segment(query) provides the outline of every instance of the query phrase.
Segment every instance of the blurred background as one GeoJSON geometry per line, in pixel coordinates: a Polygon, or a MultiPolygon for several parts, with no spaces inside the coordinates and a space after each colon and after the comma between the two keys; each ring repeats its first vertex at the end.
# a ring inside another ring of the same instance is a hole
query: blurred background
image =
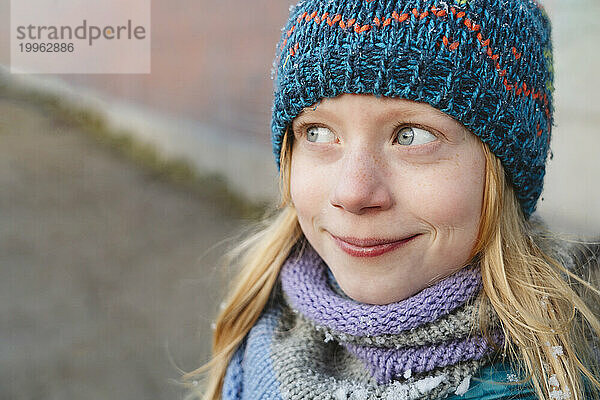
{"type": "MultiPolygon", "coordinates": [[[[193,370],[209,359],[211,325],[232,272],[221,267],[220,256],[265,209],[276,202],[276,174],[269,143],[269,124],[272,89],[271,70],[274,49],[291,0],[152,1],[151,75],[18,75],[9,73],[9,0],[0,0],[0,169],[0,399],[182,399],[186,391],[175,382],[183,372],[193,370]]],[[[600,3],[596,0],[548,0],[543,2],[554,24],[556,124],[553,133],[553,152],[538,213],[555,231],[578,237],[593,237],[600,232],[600,135],[599,73],[600,3]]]]}

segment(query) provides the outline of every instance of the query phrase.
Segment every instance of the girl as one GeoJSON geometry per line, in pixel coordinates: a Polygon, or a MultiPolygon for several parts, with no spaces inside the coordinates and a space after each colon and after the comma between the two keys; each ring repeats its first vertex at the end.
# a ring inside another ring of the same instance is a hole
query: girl
{"type": "Polygon", "coordinates": [[[541,192],[552,125],[552,60],[549,20],[542,7],[532,0],[306,0],[294,6],[278,47],[271,137],[281,178],[282,209],[234,253],[241,254],[241,272],[217,321],[211,362],[196,372],[210,372],[201,394],[206,399],[586,399],[599,395],[594,343],[600,331],[590,298],[600,293],[588,282],[595,273],[597,254],[547,238],[531,216],[541,192]]]}

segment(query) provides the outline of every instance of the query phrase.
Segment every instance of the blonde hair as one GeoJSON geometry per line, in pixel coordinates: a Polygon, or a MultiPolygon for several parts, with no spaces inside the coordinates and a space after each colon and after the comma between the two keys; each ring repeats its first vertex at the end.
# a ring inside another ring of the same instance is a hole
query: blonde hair
{"type": "MultiPolygon", "coordinates": [[[[531,233],[533,229],[530,223],[525,221],[513,190],[506,180],[500,161],[484,146],[486,158],[486,185],[479,236],[475,251],[479,256],[483,285],[480,321],[484,331],[488,330],[490,322],[485,320],[487,307],[491,307],[498,316],[505,338],[503,353],[509,356],[521,370],[520,375],[529,377],[539,398],[562,398],[585,399],[583,375],[587,378],[595,389],[599,388],[597,361],[593,359],[591,338],[600,336],[600,323],[585,301],[574,289],[578,284],[598,299],[600,292],[589,283],[573,273],[548,252],[543,252],[531,233]]],[[[594,397],[598,399],[598,391],[594,390],[594,397]]]]}
{"type": "MultiPolygon", "coordinates": [[[[600,293],[588,283],[575,275],[555,259],[541,250],[531,236],[517,200],[505,177],[502,164],[482,142],[486,159],[486,177],[481,219],[477,241],[472,253],[473,260],[480,263],[483,282],[481,297],[480,324],[484,333],[488,334],[492,323],[487,317],[490,306],[497,315],[506,338],[502,352],[514,360],[520,360],[521,376],[529,377],[539,398],[549,399],[551,391],[559,389],[576,400],[584,400],[584,375],[595,389],[600,388],[595,367],[588,356],[590,343],[586,338],[586,332],[600,337],[600,323],[583,300],[571,286],[574,281],[598,297],[600,293]],[[553,374],[557,381],[549,380],[553,374]]],[[[280,185],[282,200],[278,214],[265,220],[261,229],[232,251],[232,257],[240,259],[241,270],[235,279],[224,307],[218,315],[213,340],[213,356],[208,363],[184,376],[184,381],[204,376],[205,380],[193,395],[206,400],[220,400],[227,365],[238,346],[257,320],[268,301],[281,267],[293,246],[302,236],[295,210],[290,200],[289,191],[292,139],[288,132],[284,137],[281,156],[280,185]]]]}

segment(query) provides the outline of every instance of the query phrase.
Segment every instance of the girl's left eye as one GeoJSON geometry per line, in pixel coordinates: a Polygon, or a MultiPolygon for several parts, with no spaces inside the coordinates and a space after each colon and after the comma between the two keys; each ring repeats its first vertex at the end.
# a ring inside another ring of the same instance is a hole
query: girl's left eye
{"type": "Polygon", "coordinates": [[[335,141],[335,136],[333,132],[329,129],[321,126],[310,126],[306,131],[307,140],[311,142],[320,143],[331,143],[335,141]]]}
{"type": "Polygon", "coordinates": [[[428,143],[436,140],[436,136],[426,130],[420,128],[414,127],[404,127],[399,130],[395,140],[396,143],[407,146],[410,145],[418,145],[428,143]]]}

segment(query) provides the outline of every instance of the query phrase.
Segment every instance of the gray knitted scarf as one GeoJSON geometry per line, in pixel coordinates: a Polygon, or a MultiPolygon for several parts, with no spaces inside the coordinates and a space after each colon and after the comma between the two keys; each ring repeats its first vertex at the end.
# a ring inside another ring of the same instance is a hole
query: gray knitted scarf
{"type": "MultiPolygon", "coordinates": [[[[262,348],[265,343],[258,343],[246,355],[256,354],[257,361],[268,357],[277,382],[279,395],[284,399],[343,399],[352,398],[437,399],[459,392],[480,367],[488,362],[493,348],[478,332],[477,316],[478,304],[477,296],[481,289],[479,267],[466,267],[415,295],[400,302],[384,305],[372,305],[357,302],[344,295],[328,273],[328,268],[311,246],[307,245],[292,252],[281,271],[279,286],[274,292],[274,300],[259,323],[259,330],[270,338],[269,350],[262,348]]],[[[494,341],[501,341],[500,335],[492,335],[494,341]]],[[[255,368],[263,368],[258,361],[255,368]]]]}

